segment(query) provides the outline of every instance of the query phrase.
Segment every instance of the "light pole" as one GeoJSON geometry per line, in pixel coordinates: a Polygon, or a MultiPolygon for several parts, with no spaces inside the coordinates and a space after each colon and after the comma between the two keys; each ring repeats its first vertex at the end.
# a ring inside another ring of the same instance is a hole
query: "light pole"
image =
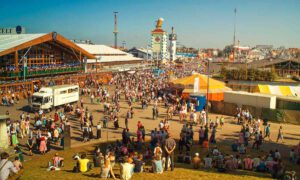
{"type": "MultiPolygon", "coordinates": [[[[146,55],[147,59],[147,66],[149,63],[149,48],[152,46],[148,45],[147,45],[146,49],[147,47],[147,53],[146,51],[147,55],[147,57],[146,55]]],[[[151,60],[151,64],[152,66],[152,62],[151,60]]],[[[150,58],[152,57],[151,55],[150,58]]]]}
{"type": "Polygon", "coordinates": [[[24,57],[23,62],[23,80],[25,81],[26,80],[26,76],[27,70],[28,69],[27,66],[27,57],[24,57]]]}
{"type": "Polygon", "coordinates": [[[209,92],[210,78],[209,79],[210,71],[210,59],[207,59],[208,65],[207,70],[208,68],[207,79],[207,86],[206,101],[206,106],[207,110],[206,114],[207,116],[207,120],[209,120],[208,117],[209,119],[208,113],[209,115],[209,106],[208,108],[209,102],[209,92]]]}

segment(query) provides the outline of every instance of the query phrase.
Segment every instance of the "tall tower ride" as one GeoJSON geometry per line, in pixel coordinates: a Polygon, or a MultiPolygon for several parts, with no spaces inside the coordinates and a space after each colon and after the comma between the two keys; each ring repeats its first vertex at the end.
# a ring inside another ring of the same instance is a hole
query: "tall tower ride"
{"type": "Polygon", "coordinates": [[[170,34],[169,35],[170,47],[169,45],[170,51],[169,49],[170,53],[170,61],[172,61],[176,60],[176,46],[177,36],[174,31],[174,27],[172,27],[172,33],[170,34]]]}
{"type": "Polygon", "coordinates": [[[119,12],[114,12],[114,32],[113,30],[114,38],[114,48],[118,48],[117,41],[118,28],[117,25],[117,13],[119,12]]]}

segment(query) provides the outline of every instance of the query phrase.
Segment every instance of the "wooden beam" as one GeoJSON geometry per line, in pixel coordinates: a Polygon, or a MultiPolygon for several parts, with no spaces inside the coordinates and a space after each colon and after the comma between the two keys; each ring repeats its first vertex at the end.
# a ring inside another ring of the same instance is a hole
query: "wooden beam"
{"type": "Polygon", "coordinates": [[[74,55],[74,52],[69,49],[66,48],[62,45],[58,43],[52,42],[47,42],[47,43],[56,47],[60,49],[64,49],[63,50],[68,52],[68,53],[72,55],[77,56],[76,52],[75,53],[76,55],[74,55]]]}
{"type": "Polygon", "coordinates": [[[80,50],[79,54],[79,58],[81,63],[83,62],[82,58],[82,54],[80,50]]]}
{"type": "Polygon", "coordinates": [[[96,59],[96,57],[88,52],[82,48],[78,46],[74,43],[62,36],[63,35],[57,34],[57,41],[58,41],[64,45],[73,49],[74,49],[74,51],[80,52],[85,56],[88,58],[92,59],[96,59]]]}

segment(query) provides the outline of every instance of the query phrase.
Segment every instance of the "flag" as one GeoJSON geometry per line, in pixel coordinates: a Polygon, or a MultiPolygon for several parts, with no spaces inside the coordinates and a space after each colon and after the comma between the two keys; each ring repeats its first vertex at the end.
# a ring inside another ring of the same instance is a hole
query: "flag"
{"type": "Polygon", "coordinates": [[[194,93],[199,92],[199,78],[198,77],[194,79],[194,93]]]}

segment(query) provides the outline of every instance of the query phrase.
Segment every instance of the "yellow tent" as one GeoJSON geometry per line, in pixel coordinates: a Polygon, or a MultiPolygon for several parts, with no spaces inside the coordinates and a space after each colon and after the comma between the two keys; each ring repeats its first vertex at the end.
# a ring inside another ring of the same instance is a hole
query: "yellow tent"
{"type": "MultiPolygon", "coordinates": [[[[194,83],[196,78],[199,78],[198,93],[205,95],[206,95],[207,91],[208,83],[208,79],[206,75],[196,73],[190,76],[178,79],[172,80],[171,83],[184,86],[185,89],[182,94],[184,98],[188,98],[191,93],[194,93],[194,83]]],[[[232,90],[230,88],[226,87],[225,83],[211,78],[209,78],[209,89],[208,100],[218,101],[222,101],[224,98],[224,91],[232,90]]]]}
{"type": "MultiPolygon", "coordinates": [[[[208,83],[208,79],[206,75],[196,73],[190,76],[178,79],[177,79],[170,81],[174,84],[180,84],[187,88],[193,89],[194,88],[194,84],[195,78],[199,78],[199,91],[206,90],[207,88],[208,83]]],[[[209,78],[209,91],[221,91],[228,90],[231,88],[226,87],[225,83],[211,78],[209,78]]]]}
{"type": "Polygon", "coordinates": [[[256,87],[255,92],[257,92],[267,94],[279,95],[282,96],[295,96],[296,91],[297,87],[292,86],[288,86],[272,85],[262,85],[260,84],[256,87]]]}

